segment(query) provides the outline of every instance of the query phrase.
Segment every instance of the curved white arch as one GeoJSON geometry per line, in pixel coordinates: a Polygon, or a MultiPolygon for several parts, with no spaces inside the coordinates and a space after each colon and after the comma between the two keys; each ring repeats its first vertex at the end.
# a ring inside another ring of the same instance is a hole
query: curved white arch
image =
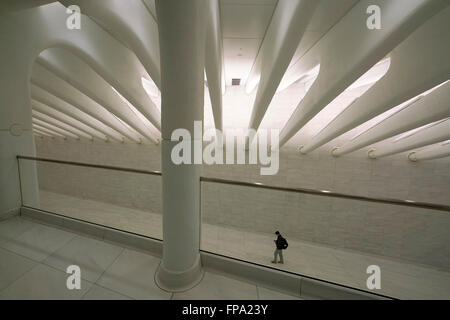
{"type": "Polygon", "coordinates": [[[85,63],[69,52],[63,49],[56,48],[46,50],[39,55],[37,62],[56,75],[61,78],[94,101],[125,122],[135,130],[142,136],[156,143],[160,135],[158,130],[147,119],[147,125],[124,103],[111,86],[85,63]]]}
{"type": "MultiPolygon", "coordinates": [[[[158,26],[153,16],[147,9],[141,0],[98,0],[94,1],[90,0],[78,0],[76,4],[81,7],[81,12],[91,17],[115,37],[132,49],[141,62],[159,89],[160,87],[160,66],[158,26]]],[[[72,5],[73,1],[67,0],[59,1],[66,6],[72,5]]]]}

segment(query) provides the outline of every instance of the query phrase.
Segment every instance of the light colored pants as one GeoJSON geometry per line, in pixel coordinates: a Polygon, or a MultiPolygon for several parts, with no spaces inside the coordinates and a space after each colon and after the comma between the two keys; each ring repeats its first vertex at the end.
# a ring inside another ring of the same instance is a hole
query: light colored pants
{"type": "Polygon", "coordinates": [[[280,262],[284,262],[283,259],[282,249],[275,249],[274,254],[274,261],[277,262],[277,255],[279,256],[279,260],[280,262]]]}

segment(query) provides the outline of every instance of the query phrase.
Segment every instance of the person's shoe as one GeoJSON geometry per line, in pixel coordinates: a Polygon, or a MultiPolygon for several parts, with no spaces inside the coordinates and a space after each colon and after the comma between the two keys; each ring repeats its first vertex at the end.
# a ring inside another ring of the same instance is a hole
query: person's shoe
{"type": "Polygon", "coordinates": [[[281,264],[284,264],[284,262],[282,261],[278,262],[281,264]]]}
{"type": "Polygon", "coordinates": [[[277,262],[275,260],[271,261],[271,262],[276,264],[277,262]]]}

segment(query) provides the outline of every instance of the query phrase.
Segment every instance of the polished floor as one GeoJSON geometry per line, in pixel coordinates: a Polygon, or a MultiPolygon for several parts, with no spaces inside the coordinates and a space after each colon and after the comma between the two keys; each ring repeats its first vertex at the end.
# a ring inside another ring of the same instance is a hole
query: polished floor
{"type": "MultiPolygon", "coordinates": [[[[215,225],[202,223],[201,249],[244,260],[269,266],[360,289],[367,290],[366,283],[368,276],[366,270],[369,265],[378,265],[381,270],[381,289],[375,292],[402,299],[450,299],[450,270],[441,270],[428,266],[415,264],[386,257],[376,256],[348,250],[333,248],[311,243],[289,239],[289,247],[285,254],[286,264],[271,264],[273,249],[273,235],[267,234],[251,233],[215,225]]],[[[97,201],[73,197],[41,190],[40,195],[40,201],[41,209],[62,214],[73,217],[157,238],[162,238],[161,215],[133,209],[125,208],[97,201]]]]}
{"type": "Polygon", "coordinates": [[[0,221],[0,299],[75,299],[98,300],[147,299],[262,299],[300,299],[298,298],[211,272],[205,272],[202,281],[194,288],[182,293],[168,293],[156,286],[153,276],[161,260],[146,253],[125,248],[117,244],[56,228],[19,217],[0,221]],[[81,289],[69,290],[66,285],[69,274],[65,272],[69,265],[78,265],[81,271],[81,289]]]}

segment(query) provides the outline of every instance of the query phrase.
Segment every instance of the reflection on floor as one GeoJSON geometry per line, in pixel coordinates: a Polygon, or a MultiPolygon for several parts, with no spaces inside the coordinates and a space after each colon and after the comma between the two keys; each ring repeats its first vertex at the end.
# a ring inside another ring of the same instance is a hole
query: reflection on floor
{"type": "Polygon", "coordinates": [[[0,299],[93,299],[97,300],[148,299],[293,299],[297,298],[251,284],[206,271],[200,284],[188,291],[174,294],[163,291],[156,286],[153,276],[161,260],[145,253],[125,248],[115,244],[48,226],[18,217],[0,221],[0,299]],[[66,270],[69,265],[78,265],[81,271],[81,289],[68,290],[66,283],[69,276],[66,270]]]}
{"type": "MultiPolygon", "coordinates": [[[[366,272],[368,265],[378,265],[381,270],[381,289],[375,292],[402,299],[450,299],[450,272],[426,266],[418,265],[385,257],[369,255],[347,250],[331,248],[315,244],[289,239],[289,247],[285,253],[285,265],[271,263],[274,247],[272,234],[266,234],[250,233],[215,225],[204,224],[202,226],[201,249],[257,263],[361,289],[367,290],[366,281],[369,276],[366,272]]],[[[73,197],[40,190],[41,209],[62,214],[73,217],[157,238],[162,238],[161,215],[117,206],[101,202],[73,197]]]]}

